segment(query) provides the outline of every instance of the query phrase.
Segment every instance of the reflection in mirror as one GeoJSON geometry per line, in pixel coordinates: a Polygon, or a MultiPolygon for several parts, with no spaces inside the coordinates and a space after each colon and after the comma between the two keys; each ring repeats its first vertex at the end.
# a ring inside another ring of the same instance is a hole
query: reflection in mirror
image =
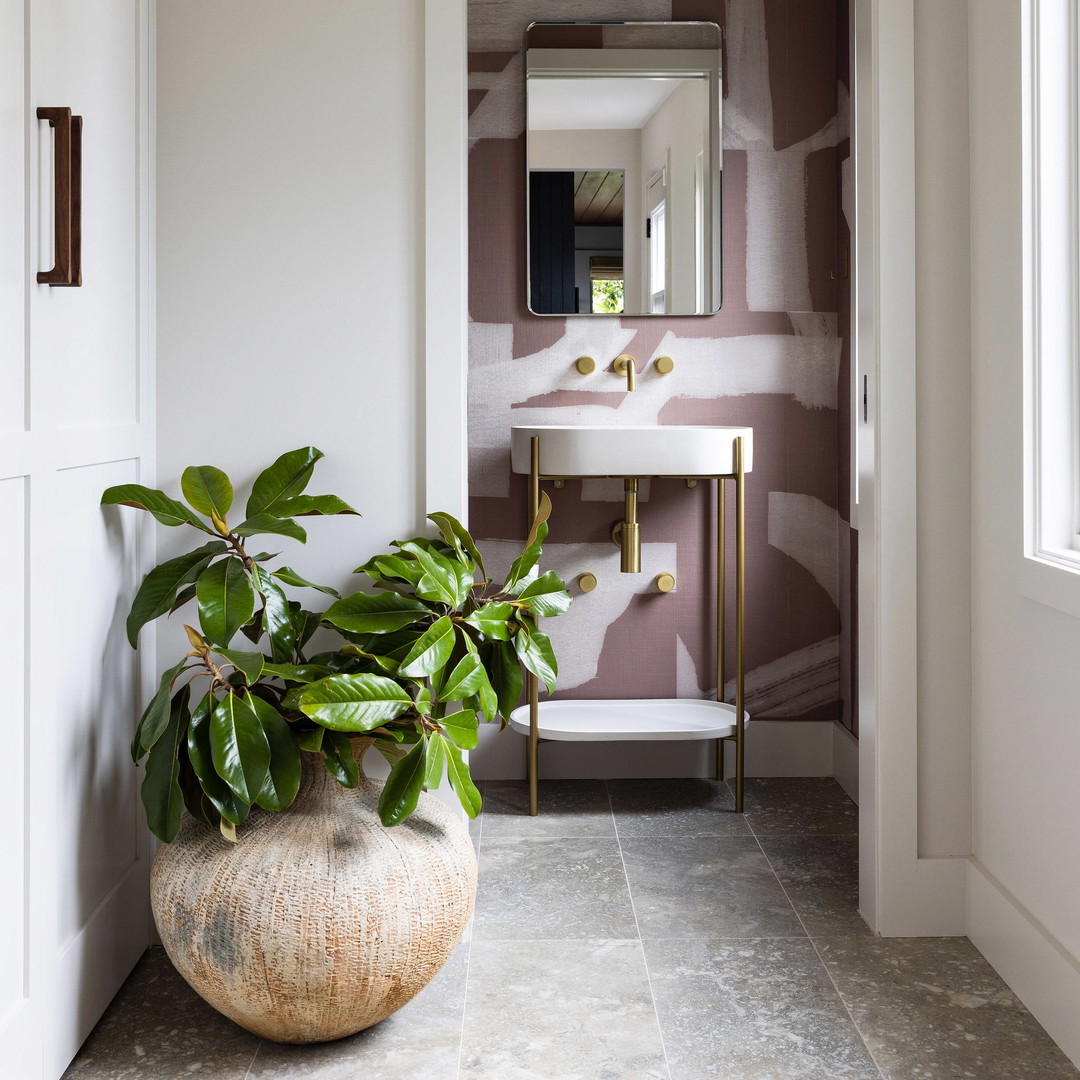
{"type": "Polygon", "coordinates": [[[680,23],[535,23],[527,31],[528,301],[535,314],[713,314],[721,302],[720,29],[713,23],[680,23]]]}

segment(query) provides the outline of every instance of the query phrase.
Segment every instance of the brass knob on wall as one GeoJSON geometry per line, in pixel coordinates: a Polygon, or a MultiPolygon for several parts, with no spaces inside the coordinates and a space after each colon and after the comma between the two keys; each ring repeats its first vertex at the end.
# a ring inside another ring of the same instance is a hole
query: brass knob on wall
{"type": "Polygon", "coordinates": [[[672,357],[664,355],[657,358],[654,363],[654,367],[658,374],[665,375],[671,373],[675,366],[672,357]]]}
{"type": "Polygon", "coordinates": [[[577,359],[575,365],[578,372],[584,375],[592,374],[595,371],[596,365],[595,359],[584,354],[577,359]]]}
{"type": "Polygon", "coordinates": [[[586,572],[579,575],[577,579],[577,586],[581,592],[586,593],[593,591],[596,587],[598,582],[596,576],[590,572],[586,572]]]}
{"type": "Polygon", "coordinates": [[[676,580],[672,573],[665,572],[657,576],[654,583],[659,592],[666,593],[671,591],[675,588],[676,580]]]}

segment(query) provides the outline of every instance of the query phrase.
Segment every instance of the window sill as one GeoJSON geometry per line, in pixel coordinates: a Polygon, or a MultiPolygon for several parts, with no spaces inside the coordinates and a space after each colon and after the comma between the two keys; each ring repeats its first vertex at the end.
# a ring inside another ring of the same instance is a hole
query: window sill
{"type": "Polygon", "coordinates": [[[1020,593],[1030,599],[1080,620],[1080,551],[1052,552],[1044,552],[1037,556],[1028,555],[1023,558],[1020,573],[1020,593]]]}

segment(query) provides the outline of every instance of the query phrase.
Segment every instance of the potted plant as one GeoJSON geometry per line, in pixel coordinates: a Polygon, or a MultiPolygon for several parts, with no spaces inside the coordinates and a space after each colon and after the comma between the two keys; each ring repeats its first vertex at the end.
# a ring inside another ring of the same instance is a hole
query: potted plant
{"type": "Polygon", "coordinates": [[[309,581],[269,553],[248,551],[250,538],[265,535],[305,541],[299,517],[356,513],[337,496],[304,494],[321,451],[308,446],[284,454],[255,479],[241,523],[229,523],[234,491],[226,474],[211,466],[192,466],[182,473],[183,502],[137,484],[108,488],[101,502],[138,507],[166,526],[195,528],[203,543],[151,570],[135,596],[127,626],[133,647],[143,625],[194,602],[197,615],[185,628],[191,649],[164,672],[132,740],[133,759],[146,759],[142,796],[151,830],[163,841],[152,872],[152,901],[159,932],[174,964],[206,1000],[251,1031],[277,1041],[308,1042],[340,1037],[382,1020],[423,988],[456,946],[470,916],[475,889],[475,856],[463,824],[438,800],[422,793],[447,779],[467,813],[476,816],[481,801],[461,751],[476,747],[479,722],[504,719],[521,694],[523,664],[552,690],[558,667],[536,618],[565,612],[571,599],[556,575],[537,571],[549,508],[546,501],[504,584],[496,588],[469,533],[449,514],[431,514],[440,535],[400,541],[359,568],[376,590],[340,597],[335,589],[309,581]],[[373,746],[391,762],[386,783],[366,778],[360,760],[373,746]],[[287,594],[286,586],[329,598],[326,611],[311,611],[287,594]]]}

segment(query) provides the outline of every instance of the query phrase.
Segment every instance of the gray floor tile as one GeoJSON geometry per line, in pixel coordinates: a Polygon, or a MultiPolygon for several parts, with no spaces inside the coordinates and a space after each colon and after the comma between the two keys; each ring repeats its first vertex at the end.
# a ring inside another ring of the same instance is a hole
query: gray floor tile
{"type": "Polygon", "coordinates": [[[671,938],[705,936],[756,937],[806,936],[755,838],[749,837],[664,837],[622,840],[621,844],[638,923],[642,938],[671,938]]]}
{"type": "Polygon", "coordinates": [[[636,927],[617,840],[605,838],[568,838],[490,839],[485,835],[479,859],[479,886],[474,921],[474,940],[554,938],[635,938],[636,927]]]}
{"type": "Polygon", "coordinates": [[[686,779],[656,779],[607,781],[617,830],[620,837],[668,835],[680,836],[748,834],[749,830],[744,816],[734,813],[734,797],[727,785],[709,779],[690,778],[686,779]]]}
{"type": "Polygon", "coordinates": [[[886,1080],[948,1080],[971,1077],[980,1080],[1074,1080],[1080,1075],[970,942],[964,938],[883,939],[875,938],[835,938],[816,941],[825,963],[886,1080]]]}
{"type": "Polygon", "coordinates": [[[635,941],[534,941],[518,943],[476,942],[473,947],[461,1059],[461,1080],[669,1080],[640,944],[635,941]]]}
{"type": "Polygon", "coordinates": [[[724,939],[712,938],[645,942],[645,951],[673,1080],[881,1080],[875,1065],[808,939],[724,939]]]}
{"type": "Polygon", "coordinates": [[[484,837],[489,838],[615,836],[615,830],[609,801],[603,780],[551,780],[538,782],[538,815],[534,817],[528,815],[528,784],[523,781],[489,781],[486,786],[484,814],[484,837]]]}
{"type": "Polygon", "coordinates": [[[469,949],[462,945],[421,994],[387,1020],[353,1036],[330,1043],[302,1046],[287,1046],[263,1041],[249,1074],[250,1080],[359,1080],[376,1077],[380,1080],[457,1080],[469,949]]]}
{"type": "Polygon", "coordinates": [[[824,936],[871,935],[871,930],[858,912],[858,838],[829,836],[787,837],[766,836],[760,838],[760,844],[810,937],[824,936]]]}
{"type": "Polygon", "coordinates": [[[480,842],[483,819],[483,810],[486,809],[486,781],[477,781],[476,785],[481,794],[482,802],[482,809],[480,814],[476,818],[468,820],[468,826],[469,833],[475,847],[480,842]]]}
{"type": "Polygon", "coordinates": [[[745,781],[744,807],[747,823],[756,835],[858,835],[858,807],[832,777],[792,777],[787,778],[749,778],[745,781]]]}
{"type": "Polygon", "coordinates": [[[212,1080],[243,1080],[261,1040],[218,1013],[193,991],[173,967],[163,948],[148,949],[66,1072],[63,1080],[174,1080],[181,1077],[203,1077],[212,1080]]]}

